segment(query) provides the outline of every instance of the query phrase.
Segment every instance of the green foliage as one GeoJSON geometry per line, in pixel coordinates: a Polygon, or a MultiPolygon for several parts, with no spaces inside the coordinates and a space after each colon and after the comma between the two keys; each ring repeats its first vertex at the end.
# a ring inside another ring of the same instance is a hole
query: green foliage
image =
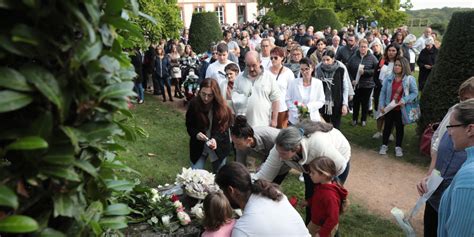
{"type": "Polygon", "coordinates": [[[204,12],[200,13],[194,13],[192,19],[190,27],[189,38],[189,42],[195,52],[203,52],[207,51],[211,42],[217,42],[223,38],[222,33],[219,22],[217,16],[216,12],[204,12]]]}
{"type": "Polygon", "coordinates": [[[418,132],[422,132],[429,123],[442,121],[441,120],[451,106],[458,102],[457,95],[458,88],[463,81],[474,75],[474,44],[465,42],[474,42],[474,27],[465,27],[474,25],[474,11],[467,11],[465,12],[458,12],[454,13],[443,38],[442,45],[438,53],[438,58],[423,91],[420,102],[420,107],[422,112],[421,117],[418,123],[418,132]]]}
{"type": "Polygon", "coordinates": [[[309,19],[307,23],[307,25],[311,25],[315,27],[315,29],[322,29],[326,28],[327,25],[331,26],[331,28],[336,29],[340,29],[343,27],[342,26],[333,10],[329,8],[321,8],[315,10],[309,19]]]}
{"type": "Polygon", "coordinates": [[[441,35],[445,35],[444,34],[446,30],[446,25],[442,23],[434,23],[429,26],[434,30],[438,31],[441,35]]]}
{"type": "Polygon", "coordinates": [[[127,20],[128,16],[147,15],[138,11],[137,0],[106,0],[22,1],[6,0],[0,4],[2,14],[0,18],[0,117],[0,213],[0,233],[32,233],[36,236],[94,236],[119,234],[118,230],[127,226],[128,207],[116,201],[118,197],[133,189],[135,183],[119,178],[117,171],[134,172],[121,162],[117,152],[125,149],[117,143],[117,139],[132,140],[145,133],[129,122],[133,117],[128,110],[128,96],[132,96],[133,79],[136,75],[127,54],[121,49],[144,41],[139,26],[127,20]]]}
{"type": "Polygon", "coordinates": [[[470,10],[472,10],[473,9],[463,8],[453,8],[443,7],[445,8],[438,9],[434,8],[435,9],[410,10],[406,11],[407,14],[409,19],[414,19],[418,18],[423,19],[428,19],[429,24],[438,23],[444,24],[446,26],[449,22],[454,12],[470,10]]]}
{"type": "MultiPolygon", "coordinates": [[[[401,6],[405,8],[410,8],[409,4],[400,5],[399,0],[387,0],[383,1],[375,0],[358,0],[354,1],[348,0],[328,0],[330,1],[314,0],[286,1],[282,0],[275,1],[267,0],[258,0],[259,8],[266,7],[270,11],[261,19],[266,23],[280,24],[283,23],[288,24],[309,22],[314,16],[314,10],[318,8],[331,8],[336,14],[338,19],[343,25],[350,24],[355,24],[356,20],[363,16],[369,21],[378,20],[381,26],[390,27],[399,25],[406,20],[406,14],[399,10],[401,6]]],[[[315,30],[322,30],[323,28],[316,27],[315,30]]]]}
{"type": "Polygon", "coordinates": [[[176,0],[169,1],[159,0],[138,0],[140,4],[140,9],[143,13],[133,19],[140,26],[143,31],[143,35],[149,43],[155,43],[161,39],[175,39],[179,38],[180,29],[184,28],[180,16],[180,10],[177,4],[176,0]],[[153,19],[159,19],[159,21],[150,21],[150,16],[153,19]]]}

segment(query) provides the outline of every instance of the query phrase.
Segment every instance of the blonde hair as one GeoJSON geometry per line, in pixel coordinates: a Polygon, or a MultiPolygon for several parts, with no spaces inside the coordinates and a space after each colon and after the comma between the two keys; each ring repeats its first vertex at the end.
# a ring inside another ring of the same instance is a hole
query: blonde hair
{"type": "Polygon", "coordinates": [[[315,171],[325,176],[329,179],[331,180],[335,178],[337,173],[337,169],[335,164],[333,160],[327,157],[324,156],[316,158],[309,163],[309,167],[311,171],[315,171]]]}
{"type": "Polygon", "coordinates": [[[211,193],[207,195],[203,202],[204,216],[203,225],[206,230],[213,231],[217,230],[223,225],[227,223],[231,220],[233,215],[233,211],[229,201],[222,192],[214,192],[216,193],[211,193]]]}

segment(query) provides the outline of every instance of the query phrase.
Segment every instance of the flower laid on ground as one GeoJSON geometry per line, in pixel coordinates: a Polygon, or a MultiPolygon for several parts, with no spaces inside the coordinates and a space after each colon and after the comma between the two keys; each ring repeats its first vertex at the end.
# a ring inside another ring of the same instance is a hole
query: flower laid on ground
{"type": "Polygon", "coordinates": [[[195,170],[191,168],[183,168],[182,173],[177,175],[176,182],[181,185],[182,185],[184,190],[187,195],[199,199],[204,199],[208,193],[218,191],[219,187],[215,183],[214,178],[215,180],[214,174],[208,172],[208,171],[199,169],[195,170]]]}
{"type": "Polygon", "coordinates": [[[181,211],[177,213],[178,220],[179,220],[181,225],[188,225],[191,221],[190,217],[186,212],[182,211],[181,211]]]}
{"type": "Polygon", "coordinates": [[[289,200],[290,204],[294,207],[296,207],[296,206],[298,203],[298,199],[294,196],[292,196],[289,200]]]}
{"type": "Polygon", "coordinates": [[[295,105],[298,111],[299,117],[300,119],[309,118],[310,115],[308,107],[304,103],[296,101],[294,101],[294,105],[295,105]]]}

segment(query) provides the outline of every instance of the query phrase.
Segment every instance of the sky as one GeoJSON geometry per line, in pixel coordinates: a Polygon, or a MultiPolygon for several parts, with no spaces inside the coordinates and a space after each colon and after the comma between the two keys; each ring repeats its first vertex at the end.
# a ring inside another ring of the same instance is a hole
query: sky
{"type": "MultiPolygon", "coordinates": [[[[474,1],[472,0],[410,0],[414,7],[410,10],[416,10],[430,8],[434,8],[453,7],[474,8],[474,1]]],[[[403,0],[400,2],[404,2],[403,0]]]]}

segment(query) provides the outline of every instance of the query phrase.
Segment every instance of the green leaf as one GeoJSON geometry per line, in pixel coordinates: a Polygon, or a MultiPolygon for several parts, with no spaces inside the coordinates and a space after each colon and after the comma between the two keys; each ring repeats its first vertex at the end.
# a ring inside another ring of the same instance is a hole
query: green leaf
{"type": "Polygon", "coordinates": [[[103,218],[99,221],[100,225],[106,229],[122,229],[128,227],[127,225],[127,221],[126,217],[120,216],[119,217],[103,218]]]}
{"type": "Polygon", "coordinates": [[[38,38],[38,34],[35,30],[35,29],[28,26],[24,24],[18,24],[13,27],[11,34],[12,32],[12,41],[15,42],[20,42],[30,44],[34,46],[38,46],[40,40],[38,38]]]}
{"type": "Polygon", "coordinates": [[[157,25],[157,22],[155,18],[147,14],[140,11],[138,14],[140,16],[144,18],[153,23],[153,25],[157,25]]]}
{"type": "Polygon", "coordinates": [[[71,142],[71,143],[74,147],[76,152],[79,152],[80,148],[79,146],[79,142],[83,140],[83,137],[81,132],[77,129],[72,127],[64,126],[60,126],[61,130],[68,136],[71,142]]]}
{"type": "Polygon", "coordinates": [[[59,110],[63,110],[63,106],[62,95],[59,86],[58,82],[54,76],[47,70],[39,66],[33,65],[23,67],[20,71],[30,83],[34,84],[37,89],[46,97],[53,103],[57,106],[59,110]]]}
{"type": "Polygon", "coordinates": [[[107,15],[120,15],[121,12],[125,5],[125,1],[123,0],[107,0],[105,11],[107,15]]]}
{"type": "Polygon", "coordinates": [[[133,91],[134,83],[129,81],[130,82],[125,82],[117,83],[110,85],[103,89],[99,98],[101,100],[105,99],[106,98],[121,98],[129,96],[132,96],[137,95],[133,91]]]}
{"type": "Polygon", "coordinates": [[[143,35],[140,28],[136,25],[135,24],[120,17],[117,17],[105,16],[101,19],[103,19],[103,21],[112,25],[119,29],[126,30],[132,35],[140,39],[143,39],[143,35]]]}
{"type": "Polygon", "coordinates": [[[135,185],[133,182],[126,180],[105,180],[105,185],[106,183],[107,188],[117,191],[132,191],[135,185]]]}
{"type": "Polygon", "coordinates": [[[104,232],[103,231],[100,225],[97,221],[91,221],[89,224],[91,228],[96,236],[102,236],[100,235],[104,232]]]}
{"type": "Polygon", "coordinates": [[[0,101],[0,113],[13,111],[24,107],[31,103],[33,99],[30,95],[8,90],[3,90],[5,91],[0,91],[0,98],[2,98],[0,101]]]}
{"type": "Polygon", "coordinates": [[[43,139],[40,137],[35,136],[32,136],[28,137],[24,137],[19,139],[14,142],[9,144],[6,148],[6,150],[32,150],[46,148],[48,147],[48,143],[43,139]]]}
{"type": "Polygon", "coordinates": [[[104,213],[104,215],[111,216],[125,216],[129,214],[130,214],[130,209],[128,206],[128,205],[122,203],[118,203],[116,204],[108,205],[104,213]]]}
{"type": "Polygon", "coordinates": [[[20,215],[14,215],[7,217],[4,219],[0,220],[0,232],[11,233],[27,233],[35,231],[38,229],[38,223],[32,218],[28,216],[20,215]]]}
{"type": "Polygon", "coordinates": [[[90,222],[93,221],[98,221],[98,219],[102,214],[103,210],[103,206],[101,202],[99,201],[95,201],[94,203],[93,201],[81,216],[86,225],[90,222]]]}
{"type": "Polygon", "coordinates": [[[67,236],[63,233],[59,231],[52,228],[46,228],[40,233],[39,237],[65,237],[67,236]]]}
{"type": "Polygon", "coordinates": [[[90,23],[82,13],[77,6],[68,1],[64,1],[64,2],[66,6],[73,14],[79,21],[79,22],[84,30],[88,32],[89,40],[91,42],[95,42],[96,40],[96,35],[93,27],[90,23]]]}
{"type": "Polygon", "coordinates": [[[0,67],[0,87],[2,87],[19,91],[31,91],[34,89],[27,82],[27,81],[22,74],[15,70],[5,67],[0,67]]]}
{"type": "Polygon", "coordinates": [[[32,135],[48,138],[50,137],[53,129],[53,121],[52,112],[49,110],[42,112],[31,124],[29,128],[29,132],[30,131],[32,135]]]}
{"type": "Polygon", "coordinates": [[[13,54],[15,54],[21,56],[28,57],[28,56],[25,51],[21,49],[23,48],[16,47],[18,46],[12,42],[11,41],[11,40],[4,35],[0,35],[0,47],[13,54]]]}
{"type": "Polygon", "coordinates": [[[112,73],[116,73],[119,69],[120,71],[120,64],[117,59],[114,58],[106,55],[105,55],[101,57],[100,60],[101,67],[105,69],[106,71],[112,73]]]}
{"type": "Polygon", "coordinates": [[[113,170],[120,170],[128,172],[132,172],[137,174],[139,175],[141,174],[137,171],[124,164],[120,161],[119,160],[115,160],[111,161],[108,160],[104,162],[103,161],[102,168],[107,168],[113,170]]]}
{"type": "Polygon", "coordinates": [[[97,25],[99,23],[100,19],[100,11],[97,5],[97,1],[85,1],[84,4],[88,13],[91,18],[92,21],[94,25],[97,25]]]}
{"type": "Polygon", "coordinates": [[[102,50],[102,45],[101,41],[96,41],[92,43],[85,40],[81,42],[77,48],[76,53],[74,56],[74,60],[78,62],[78,64],[83,64],[92,60],[95,60],[100,54],[102,50]]]}
{"type": "Polygon", "coordinates": [[[54,208],[54,217],[63,216],[70,217],[74,217],[76,208],[78,208],[75,201],[76,197],[72,195],[68,194],[57,194],[53,196],[54,208]]]}
{"type": "Polygon", "coordinates": [[[97,177],[98,173],[97,174],[97,170],[90,162],[83,160],[76,160],[74,164],[77,167],[81,169],[89,174],[94,177],[97,177]]]}
{"type": "Polygon", "coordinates": [[[0,206],[5,206],[10,207],[14,209],[17,209],[18,207],[18,199],[15,193],[10,189],[7,186],[0,184],[0,206]]]}
{"type": "Polygon", "coordinates": [[[81,181],[79,175],[75,172],[73,167],[55,166],[48,166],[41,168],[41,172],[46,175],[55,176],[53,177],[61,178],[72,181],[79,182],[81,181]]]}
{"type": "Polygon", "coordinates": [[[49,150],[47,154],[42,158],[43,161],[50,164],[65,165],[71,165],[74,161],[75,159],[74,148],[70,146],[54,146],[53,148],[49,150]]]}

